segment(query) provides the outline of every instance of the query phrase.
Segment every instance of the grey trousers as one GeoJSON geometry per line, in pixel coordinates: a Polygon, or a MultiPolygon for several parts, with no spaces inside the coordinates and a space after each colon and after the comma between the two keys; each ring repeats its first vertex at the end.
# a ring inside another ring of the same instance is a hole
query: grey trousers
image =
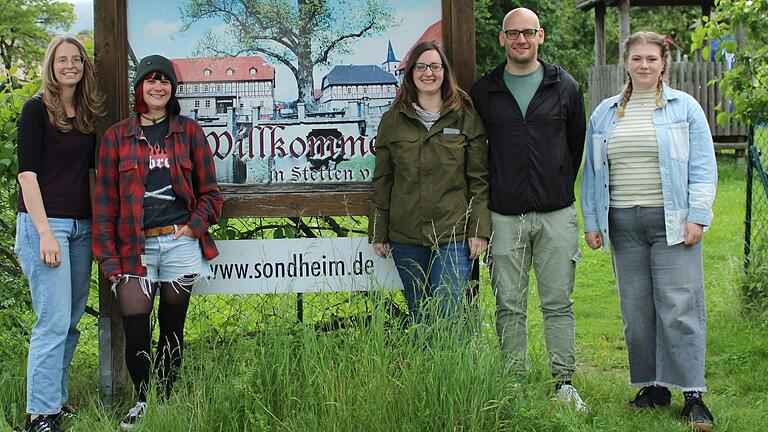
{"type": "Polygon", "coordinates": [[[614,269],[617,281],[630,369],[630,384],[634,386],[660,385],[687,391],[706,391],[704,377],[706,342],[706,315],[704,297],[703,266],[701,242],[691,247],[681,244],[667,246],[663,208],[629,208],[611,208],[609,212],[610,243],[614,269]]]}
{"type": "Polygon", "coordinates": [[[491,213],[493,233],[490,248],[490,272],[492,285],[496,298],[496,328],[502,350],[512,362],[511,366],[519,372],[524,372],[529,366],[527,354],[527,306],[530,270],[533,264],[543,317],[544,335],[550,368],[555,379],[570,380],[575,370],[575,325],[571,295],[573,291],[576,263],[580,259],[578,222],[575,207],[572,205],[566,208],[546,213],[533,212],[510,216],[491,213]]]}

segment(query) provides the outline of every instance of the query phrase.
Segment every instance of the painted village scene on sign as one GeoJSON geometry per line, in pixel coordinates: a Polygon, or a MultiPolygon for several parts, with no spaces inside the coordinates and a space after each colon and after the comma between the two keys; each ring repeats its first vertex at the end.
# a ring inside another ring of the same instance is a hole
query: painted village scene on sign
{"type": "Polygon", "coordinates": [[[152,0],[128,0],[128,30],[130,79],[138,61],[147,55],[160,54],[172,59],[178,81],[177,95],[183,115],[196,119],[203,128],[215,159],[218,182],[240,184],[337,183],[369,182],[373,174],[376,136],[380,118],[397,94],[402,78],[402,70],[413,46],[422,41],[442,42],[441,0],[413,2],[404,0],[280,1],[176,0],[159,2],[152,0]]]}

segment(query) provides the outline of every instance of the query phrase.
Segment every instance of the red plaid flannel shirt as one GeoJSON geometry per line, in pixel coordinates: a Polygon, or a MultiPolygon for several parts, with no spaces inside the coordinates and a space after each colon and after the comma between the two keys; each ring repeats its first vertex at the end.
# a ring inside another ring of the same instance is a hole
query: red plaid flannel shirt
{"type": "MultiPolygon", "coordinates": [[[[121,274],[146,276],[146,268],[142,263],[141,257],[144,253],[144,234],[142,229],[144,185],[147,174],[145,162],[148,156],[148,147],[137,116],[133,116],[114,125],[105,134],[99,151],[93,220],[93,252],[105,277],[121,274]]],[[[217,185],[214,161],[203,131],[196,121],[183,116],[171,116],[169,120],[169,135],[166,139],[166,151],[172,164],[170,172],[174,193],[186,202],[191,217],[187,224],[198,238],[204,256],[208,261],[217,256],[218,252],[212,237],[208,232],[209,225],[219,221],[223,200],[217,185]]]]}

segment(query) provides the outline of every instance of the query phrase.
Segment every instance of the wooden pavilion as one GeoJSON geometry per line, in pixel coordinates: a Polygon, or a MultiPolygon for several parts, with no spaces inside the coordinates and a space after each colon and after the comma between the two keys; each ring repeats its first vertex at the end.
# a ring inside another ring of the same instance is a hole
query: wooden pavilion
{"type": "MultiPolygon", "coordinates": [[[[601,100],[620,92],[625,84],[626,72],[623,64],[606,65],[605,15],[607,6],[618,8],[619,32],[619,59],[623,58],[623,42],[630,34],[630,6],[645,6],[649,7],[666,6],[700,6],[702,16],[710,16],[714,4],[714,0],[631,0],[581,0],[576,7],[580,10],[587,11],[594,8],[595,18],[595,66],[589,71],[588,84],[590,112],[594,110],[601,100]]],[[[732,122],[724,126],[716,124],[716,117],[719,112],[715,107],[720,106],[727,109],[730,104],[728,100],[724,100],[721,90],[717,85],[707,85],[713,79],[720,78],[728,66],[722,62],[710,60],[704,61],[697,52],[693,61],[673,62],[668,58],[666,79],[671,86],[689,93],[697,99],[706,113],[715,143],[716,149],[735,149],[741,154],[746,147],[747,130],[744,125],[732,122]]]]}

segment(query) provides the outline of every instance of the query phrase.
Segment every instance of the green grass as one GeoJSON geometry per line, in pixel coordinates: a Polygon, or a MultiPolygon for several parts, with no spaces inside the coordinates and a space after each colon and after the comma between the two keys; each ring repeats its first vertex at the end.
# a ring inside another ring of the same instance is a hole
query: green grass
{"type": "MultiPolygon", "coordinates": [[[[529,347],[534,370],[520,381],[507,373],[494,334],[494,304],[485,267],[483,271],[480,301],[482,318],[480,332],[470,339],[436,339],[428,350],[414,340],[414,331],[391,325],[383,311],[383,295],[375,294],[367,301],[374,317],[370,323],[330,333],[318,333],[310,326],[287,325],[296,313],[289,304],[253,315],[272,320],[246,335],[224,339],[208,337],[211,324],[197,318],[189,327],[192,334],[186,350],[183,375],[172,398],[164,402],[151,401],[149,415],[138,431],[433,431],[660,431],[689,430],[686,423],[677,418],[683,398],[674,393],[672,406],[651,412],[634,412],[624,407],[635,391],[629,387],[623,332],[609,253],[583,248],[585,256],[577,268],[576,303],[578,372],[574,382],[591,409],[583,414],[550,401],[552,387],[546,362],[538,300],[534,289],[530,300],[529,347]]],[[[768,326],[742,312],[738,285],[742,263],[744,206],[744,165],[740,161],[720,160],[720,183],[715,208],[716,219],[704,239],[706,288],[708,312],[707,402],[715,415],[717,431],[758,431],[768,422],[768,326]]],[[[123,395],[112,408],[103,407],[97,394],[97,363],[95,333],[81,342],[72,371],[71,402],[81,414],[67,430],[93,432],[118,430],[119,419],[132,404],[129,396],[123,395]]],[[[18,357],[0,359],[0,431],[18,429],[23,418],[25,347],[18,347],[18,357]]],[[[236,306],[238,313],[248,313],[246,304],[236,306]]],[[[327,303],[339,303],[340,296],[327,303]]],[[[237,334],[237,327],[226,332],[237,334]]]]}

